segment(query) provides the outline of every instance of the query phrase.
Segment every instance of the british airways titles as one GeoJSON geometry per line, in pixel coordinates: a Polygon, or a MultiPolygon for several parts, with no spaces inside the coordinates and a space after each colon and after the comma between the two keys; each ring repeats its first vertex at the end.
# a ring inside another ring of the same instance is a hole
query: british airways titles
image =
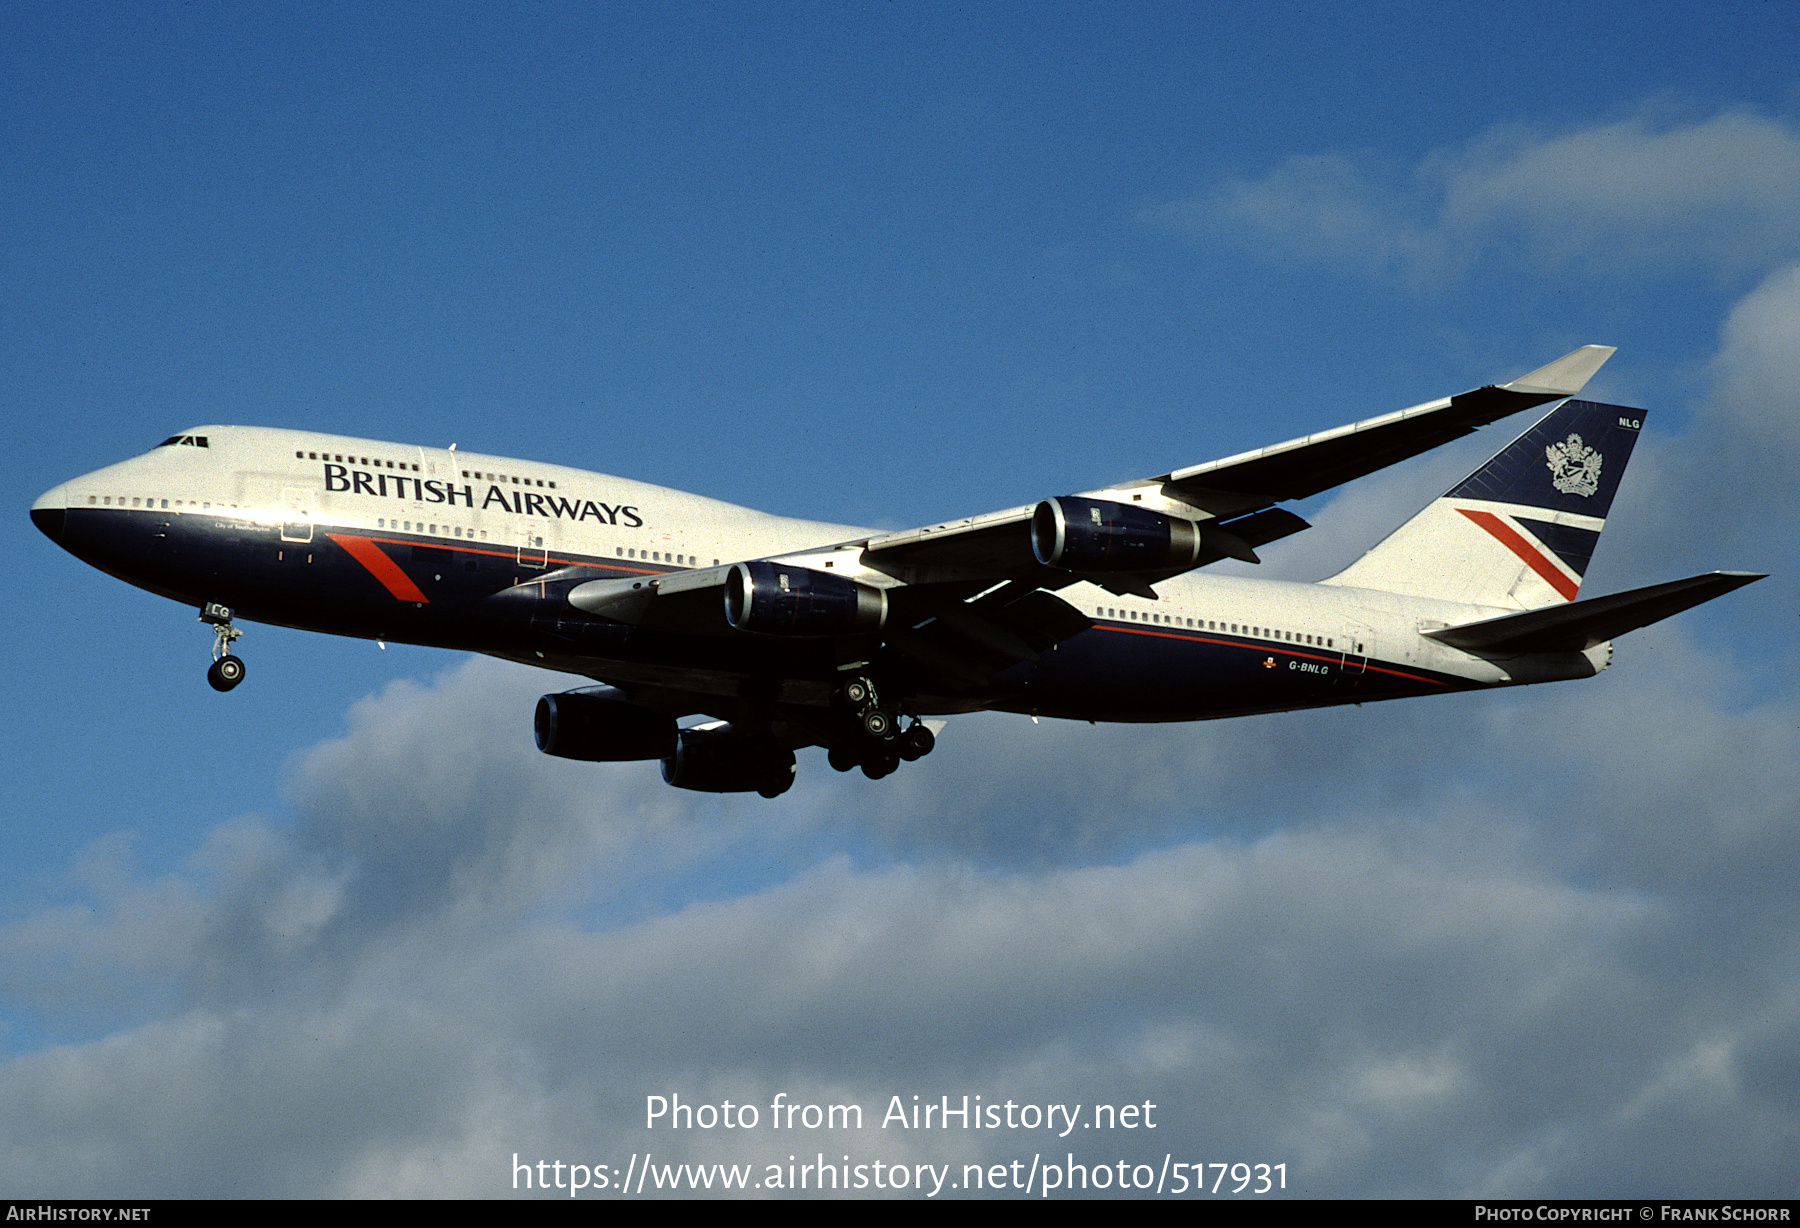
{"type": "MultiPolygon", "coordinates": [[[[457,506],[459,498],[464,506],[476,510],[473,485],[357,469],[336,463],[324,463],[325,491],[457,506]]],[[[478,508],[485,511],[496,505],[512,514],[576,521],[595,520],[601,524],[637,528],[645,524],[634,505],[612,505],[589,499],[574,499],[532,491],[509,492],[498,485],[490,484],[478,508]]]]}

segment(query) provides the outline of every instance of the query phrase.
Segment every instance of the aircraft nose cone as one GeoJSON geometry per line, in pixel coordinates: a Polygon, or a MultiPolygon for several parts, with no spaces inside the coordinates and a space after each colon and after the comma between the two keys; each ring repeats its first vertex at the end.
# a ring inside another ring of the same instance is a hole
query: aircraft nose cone
{"type": "Polygon", "coordinates": [[[31,512],[31,518],[40,530],[53,541],[60,544],[66,510],[62,508],[34,508],[31,512]]]}
{"type": "Polygon", "coordinates": [[[62,487],[57,487],[39,498],[31,507],[31,517],[34,524],[54,542],[61,545],[66,513],[66,502],[62,497],[62,487]]]}

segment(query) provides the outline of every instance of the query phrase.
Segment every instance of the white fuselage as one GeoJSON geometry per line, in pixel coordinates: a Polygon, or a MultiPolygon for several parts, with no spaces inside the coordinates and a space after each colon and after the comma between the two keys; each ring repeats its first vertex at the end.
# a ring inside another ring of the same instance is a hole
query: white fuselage
{"type": "MultiPolygon", "coordinates": [[[[872,530],[775,516],[680,491],[558,465],[273,428],[199,426],[144,455],[83,475],[48,492],[33,508],[148,516],[178,540],[188,520],[265,544],[284,565],[303,555],[309,565],[328,543],[358,547],[368,568],[368,542],[400,559],[392,578],[373,568],[398,606],[449,608],[401,573],[405,546],[480,561],[489,588],[515,586],[571,565],[653,577],[777,556],[887,589],[899,584],[860,559],[872,530]]],[[[1043,657],[1040,683],[1000,705],[1099,719],[1180,719],[1349,701],[1347,674],[1366,698],[1583,676],[1603,667],[1609,650],[1498,659],[1463,653],[1419,633],[1503,614],[1505,610],[1334,585],[1280,582],[1192,573],[1157,583],[1155,598],[1120,596],[1085,581],[1063,587],[1057,594],[1096,625],[1043,657]],[[1197,692],[1225,674],[1198,651],[1219,650],[1265,667],[1240,684],[1254,692],[1189,704],[1170,692],[1134,713],[1130,694],[1116,692],[1087,705],[1082,689],[1104,688],[1109,668],[1094,646],[1132,657],[1119,676],[1140,676],[1143,658],[1180,650],[1184,663],[1156,681],[1172,686],[1191,675],[1197,692]]],[[[161,575],[98,549],[90,561],[156,592],[197,603],[217,599],[192,573],[161,575]]],[[[246,616],[341,633],[409,638],[399,614],[340,623],[334,616],[270,614],[267,593],[246,616]]],[[[589,656],[565,664],[539,650],[541,662],[606,677],[589,656]]],[[[420,642],[461,644],[438,627],[418,634],[420,642]]],[[[531,660],[522,652],[473,644],[479,650],[531,660]]],[[[212,585],[227,593],[231,586],[214,567],[212,585]]]]}

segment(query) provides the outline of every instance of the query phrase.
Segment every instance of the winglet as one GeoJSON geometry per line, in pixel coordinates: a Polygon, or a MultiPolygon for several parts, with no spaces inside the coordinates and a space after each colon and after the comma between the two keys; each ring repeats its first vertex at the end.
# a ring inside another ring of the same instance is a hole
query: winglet
{"type": "Polygon", "coordinates": [[[1548,394],[1560,397],[1572,396],[1578,393],[1598,370],[1616,351],[1616,347],[1586,345],[1551,363],[1502,386],[1509,391],[1533,394],[1548,394]]]}

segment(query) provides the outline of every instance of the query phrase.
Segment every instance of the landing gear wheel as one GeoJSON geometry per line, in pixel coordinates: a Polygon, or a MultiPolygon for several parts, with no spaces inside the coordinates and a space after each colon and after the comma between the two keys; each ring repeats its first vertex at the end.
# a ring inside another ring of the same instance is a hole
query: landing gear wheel
{"type": "Polygon", "coordinates": [[[841,695],[845,704],[852,709],[859,709],[871,699],[872,687],[866,678],[856,677],[846,682],[841,689],[841,695]]]}
{"type": "Polygon", "coordinates": [[[835,770],[841,772],[847,772],[858,766],[860,761],[855,749],[840,745],[828,748],[828,763],[835,770]]]}
{"type": "Polygon", "coordinates": [[[863,730],[868,737],[879,740],[889,737],[893,730],[893,720],[887,713],[878,708],[871,708],[861,716],[861,723],[863,730]]]}
{"type": "Polygon", "coordinates": [[[897,750],[900,757],[908,761],[914,761],[930,753],[935,745],[935,736],[929,728],[921,723],[915,723],[899,736],[897,750]]]}
{"type": "Polygon", "coordinates": [[[214,662],[207,671],[207,679],[212,688],[220,692],[228,692],[241,683],[246,673],[244,662],[236,656],[227,654],[214,662]]]}
{"type": "Polygon", "coordinates": [[[899,765],[899,756],[892,751],[883,751],[873,752],[863,763],[862,769],[866,777],[872,780],[878,780],[894,772],[899,765]]]}
{"type": "Polygon", "coordinates": [[[756,791],[765,799],[772,799],[786,792],[793,784],[796,778],[796,763],[791,751],[784,751],[776,754],[771,760],[756,791]]]}

